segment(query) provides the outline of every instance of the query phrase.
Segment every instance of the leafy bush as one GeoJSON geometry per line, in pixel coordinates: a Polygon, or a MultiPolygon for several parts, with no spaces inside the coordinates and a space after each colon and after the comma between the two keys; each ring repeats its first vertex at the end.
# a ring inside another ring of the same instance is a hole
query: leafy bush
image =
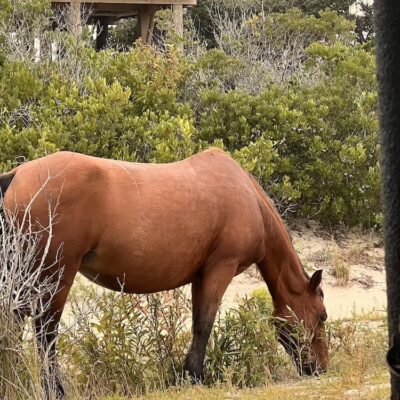
{"type": "MultiPolygon", "coordinates": [[[[210,146],[226,148],[247,170],[254,174],[285,216],[297,218],[313,218],[326,225],[346,224],[379,227],[382,222],[379,194],[380,176],[374,52],[366,46],[354,45],[354,25],[331,11],[324,12],[317,18],[303,14],[297,9],[243,21],[244,26],[238,37],[242,51],[204,50],[187,56],[171,46],[164,52],[145,46],[137,46],[124,53],[109,50],[96,53],[84,40],[78,41],[64,32],[54,32],[65,54],[55,63],[45,58],[37,64],[28,57],[16,57],[12,47],[3,47],[4,60],[0,68],[0,170],[5,170],[24,159],[32,159],[59,150],[70,150],[97,156],[144,162],[169,162],[179,160],[210,146]],[[293,48],[299,49],[293,69],[283,62],[293,48]],[[248,34],[252,37],[252,45],[261,59],[247,57],[248,34]],[[265,71],[280,76],[290,70],[285,79],[273,79],[265,71]],[[261,61],[276,60],[271,65],[261,61]]],[[[3,17],[0,36],[6,37],[7,18],[3,17]]],[[[37,18],[37,8],[33,9],[31,18],[37,18]]]]}
{"type": "Polygon", "coordinates": [[[160,389],[179,382],[184,354],[188,344],[187,320],[189,315],[189,303],[183,292],[179,290],[143,296],[137,295],[125,295],[115,292],[97,293],[93,287],[90,292],[83,286],[72,297],[70,316],[77,322],[68,335],[61,336],[59,344],[62,354],[68,359],[67,363],[70,373],[80,385],[95,391],[97,387],[105,388],[107,392],[132,395],[154,389],[160,389]]]}
{"type": "MultiPolygon", "coordinates": [[[[68,375],[74,376],[79,385],[95,390],[96,386],[106,388],[108,393],[136,394],[182,382],[182,364],[191,336],[189,329],[190,302],[182,290],[143,296],[108,292],[102,294],[83,286],[72,295],[70,319],[77,321],[69,333],[61,337],[59,346],[68,366],[68,375]]],[[[272,309],[271,300],[265,289],[254,293],[251,297],[241,300],[237,309],[231,309],[220,313],[217,319],[207,352],[206,363],[206,381],[210,384],[220,381],[227,382],[242,386],[260,386],[268,382],[282,379],[290,369],[291,363],[276,341],[274,328],[270,322],[272,309]]]]}
{"type": "Polygon", "coordinates": [[[249,387],[262,386],[269,382],[282,380],[283,376],[293,375],[293,369],[291,369],[291,363],[276,339],[275,330],[271,323],[272,307],[272,301],[266,289],[254,291],[253,295],[240,301],[237,308],[227,310],[226,313],[220,313],[216,321],[208,349],[206,363],[209,382],[226,381],[236,386],[249,387]]]}

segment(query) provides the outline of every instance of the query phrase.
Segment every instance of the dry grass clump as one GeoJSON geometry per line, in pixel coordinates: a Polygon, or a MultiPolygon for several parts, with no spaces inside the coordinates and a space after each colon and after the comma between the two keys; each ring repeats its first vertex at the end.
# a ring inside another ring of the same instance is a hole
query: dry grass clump
{"type": "Polygon", "coordinates": [[[44,373],[47,377],[49,387],[55,381],[55,377],[50,375],[49,365],[53,362],[47,354],[39,361],[37,339],[46,327],[44,323],[39,325],[48,310],[51,297],[56,293],[61,272],[53,274],[49,272],[53,265],[46,264],[46,256],[52,237],[53,214],[49,207],[49,227],[34,228],[30,220],[30,205],[27,206],[25,213],[20,224],[11,216],[6,220],[0,203],[0,398],[14,400],[24,399],[41,400],[45,397],[42,388],[42,377],[44,373]]]}
{"type": "Polygon", "coordinates": [[[344,286],[348,284],[350,279],[350,264],[342,259],[342,255],[338,252],[336,250],[333,254],[332,261],[332,271],[333,275],[336,279],[336,283],[340,286],[344,286]]]}

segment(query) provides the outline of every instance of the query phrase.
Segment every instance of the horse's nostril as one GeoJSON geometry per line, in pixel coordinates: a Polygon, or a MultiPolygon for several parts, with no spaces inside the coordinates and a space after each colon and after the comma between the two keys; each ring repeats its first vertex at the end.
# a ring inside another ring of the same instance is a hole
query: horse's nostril
{"type": "Polygon", "coordinates": [[[309,364],[304,366],[303,365],[303,370],[305,375],[310,376],[314,374],[315,370],[312,366],[313,365],[309,364]]]}
{"type": "Polygon", "coordinates": [[[306,363],[300,366],[302,367],[298,368],[300,369],[300,375],[312,376],[313,375],[318,375],[326,372],[326,369],[320,368],[322,367],[317,367],[315,362],[311,362],[313,363],[306,363]]]}
{"type": "Polygon", "coordinates": [[[327,372],[327,368],[325,368],[319,367],[317,371],[319,375],[320,374],[325,374],[327,372]]]}

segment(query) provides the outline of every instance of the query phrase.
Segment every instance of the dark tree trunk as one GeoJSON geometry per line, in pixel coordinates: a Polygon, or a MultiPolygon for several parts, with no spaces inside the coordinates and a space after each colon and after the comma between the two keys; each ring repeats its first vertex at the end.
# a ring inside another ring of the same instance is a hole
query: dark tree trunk
{"type": "Polygon", "coordinates": [[[392,400],[400,399],[400,342],[399,328],[400,316],[400,22],[400,2],[396,0],[375,0],[375,21],[377,36],[378,87],[379,93],[379,116],[382,150],[382,193],[385,221],[384,231],[385,239],[385,259],[387,278],[389,338],[392,348],[387,356],[391,369],[392,400]]]}

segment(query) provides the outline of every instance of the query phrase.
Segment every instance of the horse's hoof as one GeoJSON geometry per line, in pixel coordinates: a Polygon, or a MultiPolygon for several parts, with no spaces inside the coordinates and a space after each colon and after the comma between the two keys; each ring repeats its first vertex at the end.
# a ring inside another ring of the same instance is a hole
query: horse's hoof
{"type": "Polygon", "coordinates": [[[63,399],[65,395],[65,391],[64,388],[61,383],[58,383],[56,389],[56,399],[59,400],[63,399]]]}
{"type": "Polygon", "coordinates": [[[196,372],[188,370],[185,369],[183,372],[183,379],[189,382],[193,385],[200,385],[204,383],[204,373],[202,372],[196,372]]]}

